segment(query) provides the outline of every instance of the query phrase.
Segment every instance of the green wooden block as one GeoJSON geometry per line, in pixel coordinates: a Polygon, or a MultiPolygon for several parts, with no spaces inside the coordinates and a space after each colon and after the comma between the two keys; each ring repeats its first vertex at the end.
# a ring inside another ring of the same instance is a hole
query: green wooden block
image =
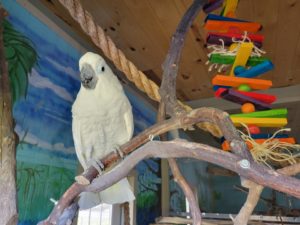
{"type": "Polygon", "coordinates": [[[281,108],[279,109],[275,109],[262,111],[252,112],[254,113],[249,113],[233,114],[229,116],[231,117],[239,117],[256,118],[286,118],[288,112],[286,108],[281,108]]]}
{"type": "MultiPolygon", "coordinates": [[[[233,64],[235,59],[235,56],[226,55],[218,54],[212,54],[209,59],[209,60],[211,63],[226,64],[233,64]]],[[[254,66],[259,64],[270,59],[263,57],[250,57],[248,61],[247,62],[247,66],[254,66]]]]}

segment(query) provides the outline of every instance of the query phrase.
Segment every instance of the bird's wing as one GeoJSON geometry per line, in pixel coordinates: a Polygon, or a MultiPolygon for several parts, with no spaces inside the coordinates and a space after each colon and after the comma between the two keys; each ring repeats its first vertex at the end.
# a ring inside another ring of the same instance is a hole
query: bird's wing
{"type": "Polygon", "coordinates": [[[82,142],[80,128],[80,122],[78,118],[74,118],[73,116],[72,125],[72,129],[74,144],[77,156],[78,159],[83,168],[85,168],[87,167],[86,163],[87,163],[83,155],[84,153],[83,143],[82,142]]]}
{"type": "Polygon", "coordinates": [[[128,142],[131,138],[133,134],[134,129],[134,125],[132,111],[131,106],[128,100],[127,99],[128,103],[128,108],[125,112],[124,115],[124,119],[127,132],[128,136],[128,140],[127,140],[128,142]]]}

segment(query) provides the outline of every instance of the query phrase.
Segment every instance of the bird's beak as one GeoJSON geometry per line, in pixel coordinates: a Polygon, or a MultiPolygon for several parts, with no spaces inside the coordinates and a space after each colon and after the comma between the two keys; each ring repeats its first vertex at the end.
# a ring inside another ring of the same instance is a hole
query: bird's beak
{"type": "Polygon", "coordinates": [[[88,64],[84,64],[81,69],[80,73],[80,77],[82,85],[87,89],[94,89],[96,85],[97,81],[97,78],[95,72],[92,67],[88,64]]]}

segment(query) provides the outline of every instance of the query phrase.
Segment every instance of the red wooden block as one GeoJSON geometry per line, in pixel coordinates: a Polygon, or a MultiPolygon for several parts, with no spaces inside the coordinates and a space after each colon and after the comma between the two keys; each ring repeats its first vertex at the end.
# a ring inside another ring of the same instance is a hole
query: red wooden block
{"type": "Polygon", "coordinates": [[[271,109],[271,105],[257,100],[255,99],[242,94],[232,89],[226,89],[226,90],[222,92],[221,97],[229,101],[242,105],[246,103],[252,103],[255,107],[258,111],[259,110],[271,109]]]}
{"type": "MultiPolygon", "coordinates": [[[[207,36],[207,40],[210,36],[219,36],[220,38],[224,37],[232,39],[233,38],[240,40],[242,40],[244,37],[244,33],[240,32],[234,32],[230,30],[227,32],[223,32],[225,33],[219,32],[208,32],[207,36]]],[[[253,42],[263,42],[264,40],[264,36],[260,34],[248,34],[248,36],[251,40],[253,42]]]]}
{"type": "Polygon", "coordinates": [[[225,88],[219,88],[215,93],[215,97],[220,98],[222,93],[227,89],[225,88]]]}
{"type": "Polygon", "coordinates": [[[271,104],[277,100],[277,97],[273,95],[265,94],[260,93],[252,92],[236,91],[242,94],[257,100],[268,104],[271,104]]]}

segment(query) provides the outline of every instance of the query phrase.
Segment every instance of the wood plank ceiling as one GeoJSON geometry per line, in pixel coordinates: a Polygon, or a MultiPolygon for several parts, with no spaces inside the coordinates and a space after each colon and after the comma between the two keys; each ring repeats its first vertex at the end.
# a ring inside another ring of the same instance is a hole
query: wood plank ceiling
{"type": "MultiPolygon", "coordinates": [[[[159,85],[162,72],[161,66],[168,50],[170,39],[179,21],[192,0],[93,0],[85,1],[81,0],[82,4],[86,10],[90,12],[99,24],[113,40],[116,44],[125,54],[132,61],[153,80],[159,85]]],[[[267,50],[267,55],[275,65],[275,69],[262,77],[272,79],[274,87],[280,87],[292,85],[300,83],[300,41],[300,1],[294,0],[240,0],[237,12],[237,16],[242,19],[259,22],[263,25],[263,29],[261,33],[265,35],[265,39],[263,49],[267,50]]],[[[208,67],[204,64],[207,60],[207,51],[205,47],[205,33],[202,27],[205,16],[202,12],[192,26],[187,38],[183,52],[178,77],[177,89],[178,97],[182,100],[192,100],[210,97],[213,95],[211,80],[215,73],[208,73],[208,67]]],[[[82,35],[82,32],[78,25],[72,20],[68,14],[56,0],[41,0],[48,8],[65,21],[82,35]]]]}

